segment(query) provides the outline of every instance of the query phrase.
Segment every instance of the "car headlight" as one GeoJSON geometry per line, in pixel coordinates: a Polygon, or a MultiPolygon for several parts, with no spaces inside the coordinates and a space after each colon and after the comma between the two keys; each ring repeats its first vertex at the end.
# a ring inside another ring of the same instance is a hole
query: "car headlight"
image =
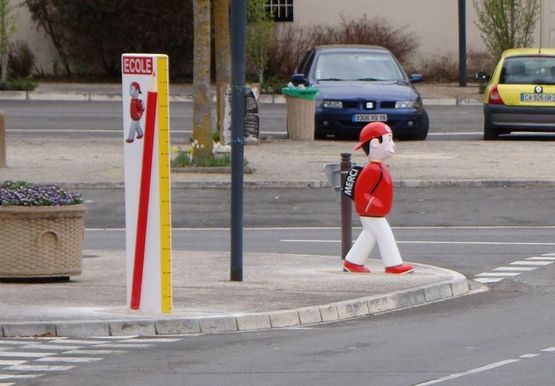
{"type": "Polygon", "coordinates": [[[342,101],[336,100],[324,100],[322,103],[322,107],[327,108],[342,108],[343,106],[343,105],[342,101]]]}
{"type": "Polygon", "coordinates": [[[397,101],[395,104],[395,108],[398,109],[406,109],[419,108],[419,102],[416,100],[412,100],[414,101],[397,101]]]}

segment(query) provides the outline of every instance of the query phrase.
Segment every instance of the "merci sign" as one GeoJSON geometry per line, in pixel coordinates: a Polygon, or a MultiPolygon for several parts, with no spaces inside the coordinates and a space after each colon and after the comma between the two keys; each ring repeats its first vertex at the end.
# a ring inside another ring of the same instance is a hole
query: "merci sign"
{"type": "Polygon", "coordinates": [[[148,75],[153,74],[153,57],[138,57],[124,56],[123,59],[122,70],[123,74],[148,75]]]}

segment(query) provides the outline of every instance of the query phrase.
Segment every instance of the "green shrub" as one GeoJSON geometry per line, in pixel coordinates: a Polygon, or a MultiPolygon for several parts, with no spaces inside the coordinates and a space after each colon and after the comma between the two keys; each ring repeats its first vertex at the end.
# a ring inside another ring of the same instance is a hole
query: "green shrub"
{"type": "Polygon", "coordinates": [[[37,83],[30,78],[11,78],[4,82],[0,81],[0,90],[11,90],[28,91],[32,91],[37,87],[37,83]]]}
{"type": "Polygon", "coordinates": [[[143,0],[92,0],[24,0],[32,16],[34,22],[48,34],[60,57],[62,70],[70,77],[77,75],[81,77],[87,76],[115,80],[121,77],[121,54],[127,52],[148,52],[168,54],[171,59],[170,74],[172,81],[189,77],[192,73],[193,38],[193,21],[192,0],[161,0],[157,1],[143,0]]]}
{"type": "Polygon", "coordinates": [[[10,77],[19,78],[25,78],[30,77],[34,68],[35,64],[35,57],[25,41],[19,41],[10,45],[8,60],[8,66],[10,77]]]}

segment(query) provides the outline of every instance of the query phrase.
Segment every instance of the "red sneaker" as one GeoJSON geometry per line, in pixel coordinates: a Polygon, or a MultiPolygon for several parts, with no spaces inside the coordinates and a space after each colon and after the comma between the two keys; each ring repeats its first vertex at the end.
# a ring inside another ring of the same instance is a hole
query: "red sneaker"
{"type": "Polygon", "coordinates": [[[399,265],[390,267],[386,267],[385,270],[386,273],[399,274],[403,274],[412,273],[414,270],[413,266],[409,264],[401,264],[399,265]]]}
{"type": "Polygon", "coordinates": [[[345,272],[358,273],[370,273],[370,271],[367,267],[363,265],[353,264],[346,260],[344,260],[343,267],[343,271],[345,272]]]}
{"type": "Polygon", "coordinates": [[[135,138],[140,139],[144,138],[143,137],[143,135],[139,135],[135,138]]]}
{"type": "Polygon", "coordinates": [[[133,143],[133,140],[131,139],[126,139],[126,143],[133,143]]]}

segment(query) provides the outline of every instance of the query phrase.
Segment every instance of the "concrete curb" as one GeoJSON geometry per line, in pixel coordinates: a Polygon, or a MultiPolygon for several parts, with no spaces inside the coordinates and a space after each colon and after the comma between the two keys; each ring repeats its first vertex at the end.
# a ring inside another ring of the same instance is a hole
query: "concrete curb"
{"type": "MultiPolygon", "coordinates": [[[[399,188],[459,187],[468,188],[518,187],[555,187],[555,180],[507,180],[503,179],[495,180],[417,180],[410,180],[394,181],[394,187],[399,188]]],[[[320,180],[292,181],[244,181],[244,188],[257,188],[255,189],[274,188],[331,188],[328,181],[320,180]]],[[[231,181],[185,181],[172,183],[172,189],[229,189],[231,186],[231,181]]],[[[56,182],[52,182],[68,190],[103,189],[124,189],[124,182],[94,182],[88,183],[82,182],[78,183],[56,182]]]]}
{"type": "MultiPolygon", "coordinates": [[[[5,100],[20,101],[24,100],[35,101],[83,101],[106,102],[110,101],[119,102],[122,100],[121,93],[115,92],[97,92],[75,91],[0,91],[0,100],[5,100]]],[[[445,98],[423,98],[424,105],[428,106],[432,105],[439,106],[469,106],[467,105],[482,106],[481,98],[463,97],[447,97],[445,98]]],[[[274,94],[267,94],[260,97],[260,103],[265,104],[285,104],[286,102],[284,95],[274,94]]],[[[182,93],[172,93],[170,96],[170,102],[193,102],[193,95],[182,93]]]]}
{"type": "Polygon", "coordinates": [[[0,337],[65,336],[96,336],[153,335],[207,334],[216,333],[241,332],[313,325],[350,319],[417,306],[461,296],[469,293],[469,285],[467,279],[459,273],[446,269],[434,267],[451,275],[451,279],[430,285],[419,286],[406,290],[380,295],[368,296],[345,301],[294,309],[248,314],[238,314],[201,317],[131,319],[125,320],[90,321],[68,321],[37,323],[28,323],[24,322],[0,324],[0,337]]]}

